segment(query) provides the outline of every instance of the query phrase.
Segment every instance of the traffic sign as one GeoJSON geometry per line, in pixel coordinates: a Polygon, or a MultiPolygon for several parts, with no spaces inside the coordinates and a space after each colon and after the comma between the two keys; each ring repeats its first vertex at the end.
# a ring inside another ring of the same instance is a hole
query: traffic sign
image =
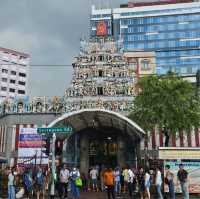
{"type": "Polygon", "coordinates": [[[37,133],[51,133],[49,134],[54,133],[72,133],[73,132],[73,128],[70,126],[66,126],[68,127],[60,127],[46,128],[37,128],[37,133]]]}

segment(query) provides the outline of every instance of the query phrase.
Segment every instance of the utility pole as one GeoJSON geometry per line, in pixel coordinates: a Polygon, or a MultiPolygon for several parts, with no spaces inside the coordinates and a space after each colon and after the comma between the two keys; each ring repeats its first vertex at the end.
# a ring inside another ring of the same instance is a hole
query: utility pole
{"type": "Polygon", "coordinates": [[[52,144],[52,178],[51,187],[51,191],[50,195],[53,196],[55,196],[55,177],[56,173],[55,162],[55,149],[56,135],[57,134],[53,133],[52,144]]]}

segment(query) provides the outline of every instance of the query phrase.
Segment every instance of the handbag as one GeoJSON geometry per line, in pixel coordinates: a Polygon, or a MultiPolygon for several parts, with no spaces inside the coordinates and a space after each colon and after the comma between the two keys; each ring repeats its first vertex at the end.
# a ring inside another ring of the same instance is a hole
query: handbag
{"type": "Polygon", "coordinates": [[[75,185],[79,187],[81,187],[83,185],[82,180],[81,178],[77,178],[75,181],[75,185]]]}

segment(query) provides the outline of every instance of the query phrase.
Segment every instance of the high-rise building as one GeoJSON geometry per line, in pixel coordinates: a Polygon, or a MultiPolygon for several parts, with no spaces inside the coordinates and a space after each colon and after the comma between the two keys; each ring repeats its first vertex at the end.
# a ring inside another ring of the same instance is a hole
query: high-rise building
{"type": "Polygon", "coordinates": [[[115,40],[122,40],[124,50],[139,50],[143,49],[146,51],[155,51],[156,57],[156,61],[154,64],[156,65],[158,74],[164,74],[170,71],[182,74],[194,74],[200,67],[200,2],[193,2],[190,0],[171,0],[167,1],[159,1],[139,3],[130,3],[120,6],[120,8],[110,9],[96,9],[93,5],[92,9],[91,20],[91,37],[102,36],[114,36],[115,40]]]}
{"type": "Polygon", "coordinates": [[[28,76],[29,66],[30,56],[27,54],[15,51],[10,49],[2,48],[0,46],[0,100],[2,100],[6,98],[10,98],[12,99],[17,96],[23,97],[28,94],[27,93],[27,86],[28,76]]]}

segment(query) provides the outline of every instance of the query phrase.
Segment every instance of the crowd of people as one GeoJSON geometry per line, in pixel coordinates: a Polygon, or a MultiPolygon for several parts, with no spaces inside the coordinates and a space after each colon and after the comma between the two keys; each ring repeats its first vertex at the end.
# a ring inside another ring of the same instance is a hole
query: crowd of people
{"type": "MultiPolygon", "coordinates": [[[[135,198],[146,199],[155,198],[155,191],[156,193],[156,198],[163,199],[163,193],[162,188],[164,184],[169,188],[169,199],[175,199],[175,185],[174,174],[170,170],[170,166],[166,164],[165,171],[165,176],[159,167],[154,170],[150,170],[142,168],[137,169],[128,167],[124,168],[115,167],[115,169],[96,166],[91,167],[87,173],[80,173],[78,168],[69,169],[65,163],[63,166],[57,169],[57,175],[54,177],[56,194],[60,198],[68,198],[70,191],[70,197],[76,199],[80,197],[80,191],[84,192],[93,191],[93,192],[106,191],[108,199],[114,199],[128,192],[130,199],[135,198]],[[150,195],[154,192],[153,196],[150,195]]],[[[24,196],[27,198],[44,198],[48,194],[50,198],[54,198],[54,193],[51,192],[52,177],[51,172],[43,169],[39,165],[37,169],[27,168],[21,173],[19,175],[13,167],[8,174],[8,199],[23,198],[24,196]]],[[[183,164],[180,164],[178,173],[177,174],[177,178],[181,186],[183,199],[189,199],[188,184],[188,172],[183,168],[183,164]]]]}

